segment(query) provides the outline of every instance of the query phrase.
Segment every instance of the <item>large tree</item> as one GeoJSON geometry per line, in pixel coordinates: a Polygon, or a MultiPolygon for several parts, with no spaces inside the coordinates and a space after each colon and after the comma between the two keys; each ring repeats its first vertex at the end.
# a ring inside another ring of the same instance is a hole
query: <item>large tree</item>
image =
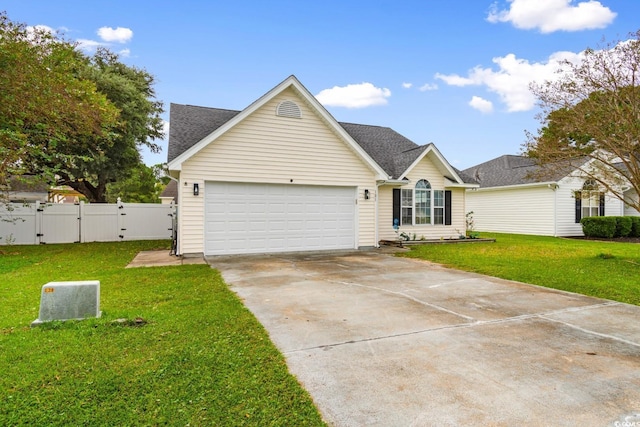
{"type": "Polygon", "coordinates": [[[30,29],[24,25],[10,21],[5,13],[0,13],[0,190],[6,190],[10,180],[26,174],[35,175],[48,182],[65,166],[85,159],[93,140],[100,139],[107,148],[112,144],[110,136],[118,118],[118,111],[105,95],[99,92],[95,83],[81,76],[89,64],[88,60],[76,50],[74,45],[55,36],[43,29],[30,29]]]}
{"type": "Polygon", "coordinates": [[[123,64],[115,54],[105,49],[99,48],[85,71],[85,77],[94,83],[100,92],[106,95],[107,99],[119,109],[119,124],[112,131],[108,141],[98,136],[88,144],[92,147],[81,160],[58,173],[58,184],[68,185],[85,195],[92,202],[107,202],[107,185],[128,179],[140,169],[141,159],[139,148],[144,145],[150,148],[152,152],[158,152],[160,147],[152,141],[163,136],[163,123],[160,115],[163,111],[162,103],[155,98],[154,84],[155,78],[145,70],[123,64]]]}
{"type": "MultiPolygon", "coordinates": [[[[581,171],[584,176],[593,180],[621,200],[625,200],[625,191],[632,188],[640,195],[640,30],[627,40],[607,44],[597,49],[586,49],[580,62],[565,62],[556,79],[532,86],[532,90],[538,99],[541,111],[538,117],[542,125],[537,134],[530,134],[524,149],[525,153],[537,159],[546,171],[570,167],[581,171]]],[[[640,211],[640,200],[627,200],[631,206],[640,211]]]]}

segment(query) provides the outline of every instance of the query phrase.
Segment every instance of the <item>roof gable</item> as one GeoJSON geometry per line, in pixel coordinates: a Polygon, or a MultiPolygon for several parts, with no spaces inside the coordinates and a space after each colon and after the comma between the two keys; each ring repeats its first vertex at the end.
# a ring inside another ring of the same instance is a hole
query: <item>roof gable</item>
{"type": "MultiPolygon", "coordinates": [[[[183,162],[191,157],[227,131],[232,128],[275,97],[288,88],[294,89],[319,115],[328,126],[373,170],[378,174],[381,179],[387,178],[385,172],[370,156],[335,120],[302,84],[301,84],[293,74],[242,111],[211,109],[203,108],[209,111],[200,111],[203,107],[183,106],[177,106],[178,113],[174,118],[179,121],[178,129],[175,133],[170,128],[169,151],[169,170],[180,170],[183,162]],[[187,119],[185,107],[196,113],[195,117],[187,119]],[[176,138],[175,142],[172,138],[176,138]]],[[[170,124],[173,120],[174,114],[170,115],[170,124]]],[[[171,104],[172,110],[178,104],[171,104]]]]}

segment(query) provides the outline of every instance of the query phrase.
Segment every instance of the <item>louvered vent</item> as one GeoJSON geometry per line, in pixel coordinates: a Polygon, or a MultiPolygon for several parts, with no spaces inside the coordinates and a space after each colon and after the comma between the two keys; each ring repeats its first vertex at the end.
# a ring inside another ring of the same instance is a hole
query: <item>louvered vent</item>
{"type": "Polygon", "coordinates": [[[301,112],[300,108],[297,104],[292,101],[286,100],[277,105],[276,114],[278,116],[294,118],[301,118],[301,112]]]}

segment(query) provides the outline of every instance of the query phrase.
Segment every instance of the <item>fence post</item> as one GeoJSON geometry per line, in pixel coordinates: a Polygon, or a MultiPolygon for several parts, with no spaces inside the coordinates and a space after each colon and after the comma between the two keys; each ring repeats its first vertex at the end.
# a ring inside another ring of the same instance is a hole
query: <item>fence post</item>
{"type": "Polygon", "coordinates": [[[126,230],[125,224],[125,220],[126,212],[124,212],[124,204],[121,199],[120,197],[117,198],[118,214],[118,233],[117,233],[120,240],[121,241],[125,240],[124,239],[124,235],[126,230]]]}
{"type": "Polygon", "coordinates": [[[84,224],[84,214],[85,216],[84,209],[84,201],[80,200],[82,201],[79,201],[78,210],[79,216],[78,214],[79,225],[78,223],[79,235],[79,239],[78,239],[80,243],[84,243],[85,241],[84,224]]]}
{"type": "Polygon", "coordinates": [[[35,234],[36,238],[35,240],[36,244],[42,244],[42,223],[43,211],[41,207],[40,208],[41,202],[39,201],[35,201],[35,217],[34,221],[35,223],[35,234]]]}

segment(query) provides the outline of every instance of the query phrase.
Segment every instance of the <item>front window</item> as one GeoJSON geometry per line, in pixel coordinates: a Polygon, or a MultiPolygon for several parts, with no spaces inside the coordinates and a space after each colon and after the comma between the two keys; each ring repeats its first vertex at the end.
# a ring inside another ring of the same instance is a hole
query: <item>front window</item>
{"type": "Polygon", "coordinates": [[[409,225],[413,223],[413,190],[409,189],[401,189],[401,223],[409,225]]]}
{"type": "Polygon", "coordinates": [[[581,194],[582,202],[582,217],[599,216],[600,206],[600,192],[598,188],[597,182],[594,180],[587,180],[584,184],[581,194]]]}
{"type": "Polygon", "coordinates": [[[431,224],[431,186],[429,182],[425,180],[421,180],[416,184],[415,191],[415,225],[427,224],[431,224]]]}
{"type": "Polygon", "coordinates": [[[418,181],[413,189],[401,189],[401,225],[443,225],[445,222],[445,190],[433,190],[429,180],[422,179],[418,181]]]}
{"type": "Polygon", "coordinates": [[[445,194],[443,190],[434,190],[434,224],[440,225],[444,224],[445,199],[445,194]]]}

